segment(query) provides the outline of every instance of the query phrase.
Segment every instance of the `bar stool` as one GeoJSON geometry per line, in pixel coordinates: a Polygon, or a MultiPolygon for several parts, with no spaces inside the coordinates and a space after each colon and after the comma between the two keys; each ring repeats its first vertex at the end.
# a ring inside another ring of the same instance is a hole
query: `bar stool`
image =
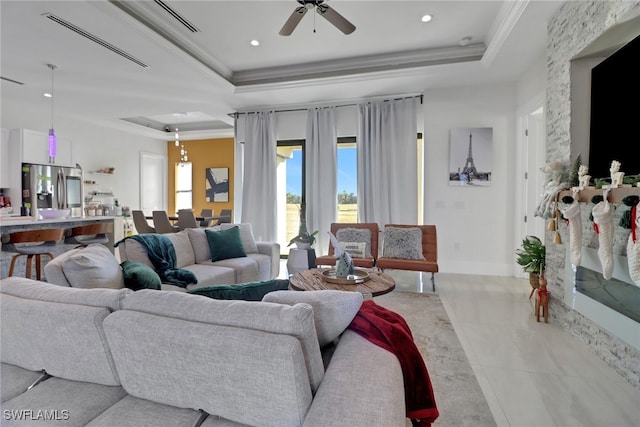
{"type": "Polygon", "coordinates": [[[17,253],[12,259],[8,275],[13,276],[15,264],[18,258],[22,256],[27,256],[25,274],[25,278],[31,278],[32,260],[34,256],[36,260],[36,277],[38,281],[42,278],[41,256],[45,255],[52,259],[54,258],[52,251],[56,246],[58,242],[64,239],[65,228],[57,228],[55,229],[50,229],[30,230],[13,232],[9,236],[9,242],[1,248],[4,250],[17,253]]]}
{"type": "Polygon", "coordinates": [[[109,243],[109,236],[106,234],[113,234],[114,226],[112,222],[100,222],[96,223],[73,227],[69,236],[65,237],[65,244],[75,244],[80,247],[95,243],[100,244],[105,244],[109,243]]]}

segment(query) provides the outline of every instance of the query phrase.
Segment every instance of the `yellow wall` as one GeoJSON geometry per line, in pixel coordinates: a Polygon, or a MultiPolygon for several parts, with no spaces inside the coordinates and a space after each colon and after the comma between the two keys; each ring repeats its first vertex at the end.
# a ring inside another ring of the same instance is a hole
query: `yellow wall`
{"type": "MultiPolygon", "coordinates": [[[[188,161],[192,163],[193,183],[193,208],[197,215],[204,208],[214,209],[214,215],[219,214],[222,209],[233,209],[234,199],[233,189],[234,185],[234,138],[221,138],[219,139],[211,139],[187,141],[181,141],[188,153],[188,161]],[[216,168],[223,167],[229,168],[229,202],[205,202],[205,169],[210,168],[216,168]]],[[[175,147],[175,141],[167,141],[168,175],[168,210],[170,214],[176,211],[175,206],[176,170],[180,157],[180,147],[175,147]]]]}

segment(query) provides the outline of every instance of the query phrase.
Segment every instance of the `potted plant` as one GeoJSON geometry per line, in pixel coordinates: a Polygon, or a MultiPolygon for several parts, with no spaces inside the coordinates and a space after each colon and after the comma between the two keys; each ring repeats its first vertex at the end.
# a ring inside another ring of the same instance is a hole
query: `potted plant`
{"type": "Polygon", "coordinates": [[[308,232],[306,224],[305,205],[301,203],[300,212],[300,223],[299,230],[298,234],[291,239],[288,245],[289,246],[295,243],[299,249],[308,249],[312,246],[316,239],[317,230],[310,233],[308,232]]]}
{"type": "Polygon", "coordinates": [[[541,273],[544,274],[546,258],[546,247],[537,236],[529,235],[523,239],[521,247],[515,251],[516,255],[516,262],[523,267],[523,271],[529,274],[530,284],[535,290],[539,285],[539,277],[541,273]]]}

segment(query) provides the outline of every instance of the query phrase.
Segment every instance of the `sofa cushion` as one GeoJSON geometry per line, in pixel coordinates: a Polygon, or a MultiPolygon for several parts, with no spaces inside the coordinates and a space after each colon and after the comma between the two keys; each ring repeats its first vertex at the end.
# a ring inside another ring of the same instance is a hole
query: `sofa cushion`
{"type": "Polygon", "coordinates": [[[71,288],[58,286],[39,281],[18,277],[8,277],[0,281],[0,292],[4,295],[10,295],[25,299],[54,302],[66,304],[73,304],[90,306],[95,307],[105,307],[112,311],[120,309],[123,298],[128,294],[133,292],[128,289],[121,289],[117,290],[104,288],[86,289],[71,288]]]}
{"type": "Polygon", "coordinates": [[[115,426],[122,427],[159,426],[195,426],[202,413],[192,409],[179,408],[153,402],[127,395],[90,422],[86,427],[111,427],[115,426]]]}
{"type": "MultiPolygon", "coordinates": [[[[205,228],[188,228],[187,231],[194,252],[195,262],[198,263],[211,260],[211,252],[208,241],[207,236],[205,232],[205,228]]],[[[213,228],[211,231],[215,231],[213,228]]]]}
{"type": "Polygon", "coordinates": [[[164,316],[204,323],[208,323],[239,328],[245,328],[277,334],[286,334],[294,336],[301,344],[307,368],[309,381],[313,390],[317,388],[323,376],[324,369],[316,332],[313,322],[313,308],[307,304],[297,304],[293,306],[242,301],[217,300],[208,298],[201,298],[186,293],[170,292],[161,292],[149,290],[141,290],[130,294],[123,301],[123,309],[139,311],[160,316],[164,316]]]}
{"type": "Polygon", "coordinates": [[[246,256],[240,237],[239,227],[234,227],[226,230],[217,231],[205,230],[211,253],[211,260],[215,261],[246,256]]]}
{"type": "Polygon", "coordinates": [[[37,371],[28,370],[11,364],[2,363],[0,367],[0,402],[3,402],[13,398],[26,391],[28,387],[34,383],[38,378],[42,377],[42,373],[37,371]]]}
{"type": "Polygon", "coordinates": [[[62,270],[62,263],[68,258],[72,256],[84,248],[75,248],[62,253],[58,255],[56,255],[54,259],[48,261],[44,266],[44,275],[47,283],[49,283],[61,286],[71,286],[67,279],[62,270]]]}
{"type": "Polygon", "coordinates": [[[418,228],[385,227],[384,231],[383,252],[383,257],[405,259],[423,260],[425,259],[422,253],[422,230],[418,228]]]}
{"type": "MultiPolygon", "coordinates": [[[[58,303],[25,299],[4,294],[0,300],[2,362],[11,364],[33,371],[44,369],[51,375],[62,378],[111,386],[120,384],[109,349],[104,339],[103,322],[111,312],[106,307],[93,307],[82,305],[58,303]]],[[[61,289],[72,289],[49,285],[61,289]]]]}
{"type": "Polygon", "coordinates": [[[92,244],[79,250],[62,261],[61,268],[64,275],[71,286],[78,288],[111,288],[118,289],[123,287],[123,278],[122,271],[117,260],[107,247],[101,244],[92,244]]]}
{"type": "Polygon", "coordinates": [[[2,404],[2,411],[32,411],[34,418],[32,422],[28,419],[22,422],[8,425],[14,426],[25,425],[35,426],[42,425],[59,425],[67,427],[84,427],[94,418],[123,398],[127,394],[121,386],[107,386],[89,382],[73,381],[53,377],[43,381],[28,392],[23,393],[2,404]],[[35,418],[41,410],[50,410],[57,416],[57,420],[48,422],[41,418],[35,418]]]}
{"type": "Polygon", "coordinates": [[[187,289],[191,289],[199,287],[230,283],[235,283],[236,273],[234,269],[221,266],[214,265],[210,262],[208,263],[204,263],[187,266],[183,269],[190,271],[196,275],[198,279],[198,284],[191,284],[187,285],[187,289]]]}
{"type": "Polygon", "coordinates": [[[368,258],[372,258],[371,249],[371,230],[362,228],[345,227],[347,228],[340,228],[336,233],[335,238],[340,242],[354,242],[356,243],[361,242],[365,242],[365,253],[363,257],[368,258]]]}
{"type": "MultiPolygon", "coordinates": [[[[278,331],[266,332],[257,328],[227,326],[210,322],[169,317],[125,309],[114,313],[104,321],[105,332],[123,387],[131,396],[181,408],[197,408],[235,422],[258,426],[301,426],[312,401],[312,394],[301,343],[296,336],[278,331]]],[[[275,321],[280,329],[288,328],[287,321],[296,321],[295,329],[300,329],[300,321],[308,325],[311,318],[310,306],[289,307],[297,315],[272,319],[260,310],[254,315],[255,306],[276,306],[259,302],[231,301],[215,300],[182,293],[141,290],[132,296],[144,293],[145,300],[149,300],[149,293],[159,297],[171,296],[173,302],[188,298],[189,304],[181,308],[189,318],[200,304],[209,314],[221,308],[225,315],[231,314],[222,308],[222,304],[245,304],[241,316],[263,324],[275,321]]]]}
{"type": "Polygon", "coordinates": [[[176,254],[176,268],[182,268],[188,265],[195,264],[195,255],[187,230],[183,230],[176,233],[170,233],[164,234],[171,242],[173,244],[176,254]]]}
{"type": "Polygon", "coordinates": [[[363,297],[359,292],[355,292],[332,290],[321,290],[319,291],[278,291],[269,293],[264,296],[263,301],[292,305],[300,303],[307,303],[313,307],[314,315],[314,322],[317,333],[320,346],[324,346],[330,343],[344,332],[362,305],[363,297]]]}
{"type": "Polygon", "coordinates": [[[220,225],[220,230],[227,230],[234,227],[238,227],[240,234],[240,239],[242,243],[245,254],[258,253],[258,249],[257,246],[252,229],[251,223],[244,223],[236,224],[224,223],[220,225]]]}
{"type": "Polygon", "coordinates": [[[129,260],[133,260],[141,262],[149,267],[154,268],[153,264],[149,258],[146,248],[139,242],[131,238],[125,238],[117,243],[119,251],[121,261],[129,260]]]}
{"type": "Polygon", "coordinates": [[[245,256],[246,257],[231,258],[215,261],[216,262],[210,261],[200,264],[205,265],[211,265],[221,267],[231,268],[234,270],[235,276],[233,280],[226,283],[245,283],[260,280],[258,261],[251,257],[245,256]]]}
{"type": "Polygon", "coordinates": [[[126,287],[133,290],[146,289],[153,289],[160,290],[162,284],[159,275],[150,267],[138,261],[131,260],[127,260],[121,263],[121,267],[123,272],[124,283],[126,287]]]}
{"type": "Polygon", "coordinates": [[[255,261],[257,265],[258,273],[256,280],[268,280],[274,278],[278,276],[279,270],[274,271],[272,270],[273,264],[273,260],[272,256],[260,253],[252,254],[247,254],[247,258],[249,258],[255,261]]]}
{"type": "Polygon", "coordinates": [[[188,291],[188,293],[204,296],[215,299],[232,300],[259,301],[270,292],[282,290],[287,290],[289,286],[289,281],[285,279],[275,279],[264,281],[252,282],[237,284],[227,284],[196,288],[188,291]]]}

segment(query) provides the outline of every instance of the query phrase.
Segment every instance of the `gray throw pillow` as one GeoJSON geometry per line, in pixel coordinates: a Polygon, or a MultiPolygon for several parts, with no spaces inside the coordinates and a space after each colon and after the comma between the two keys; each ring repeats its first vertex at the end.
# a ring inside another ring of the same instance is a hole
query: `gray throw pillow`
{"type": "Polygon", "coordinates": [[[422,232],[420,228],[415,228],[385,227],[384,232],[383,253],[383,257],[418,260],[424,260],[422,253],[422,232]]]}
{"type": "Polygon", "coordinates": [[[354,318],[361,306],[363,301],[363,296],[358,292],[331,290],[305,291],[295,291],[284,290],[267,293],[263,298],[262,301],[282,304],[293,305],[300,303],[305,303],[312,306],[314,315],[314,322],[320,346],[323,347],[328,344],[341,335],[354,318]]]}
{"type": "Polygon", "coordinates": [[[371,230],[367,229],[353,228],[349,227],[347,228],[342,228],[336,231],[336,237],[339,242],[363,242],[366,244],[365,249],[365,258],[372,258],[371,249],[371,230]]]}

